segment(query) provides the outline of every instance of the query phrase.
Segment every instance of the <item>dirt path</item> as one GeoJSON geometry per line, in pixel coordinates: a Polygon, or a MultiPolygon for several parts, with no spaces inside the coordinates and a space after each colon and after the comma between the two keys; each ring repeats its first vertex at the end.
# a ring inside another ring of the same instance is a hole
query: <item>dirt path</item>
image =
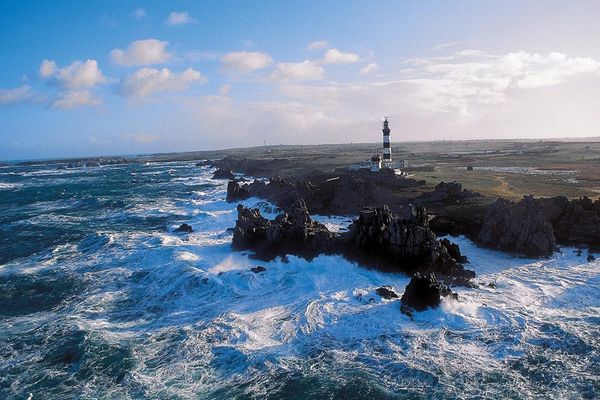
{"type": "Polygon", "coordinates": [[[510,189],[508,182],[505,181],[503,176],[495,176],[495,179],[499,182],[499,186],[495,187],[489,191],[492,195],[500,197],[509,198],[514,197],[515,193],[510,189]]]}

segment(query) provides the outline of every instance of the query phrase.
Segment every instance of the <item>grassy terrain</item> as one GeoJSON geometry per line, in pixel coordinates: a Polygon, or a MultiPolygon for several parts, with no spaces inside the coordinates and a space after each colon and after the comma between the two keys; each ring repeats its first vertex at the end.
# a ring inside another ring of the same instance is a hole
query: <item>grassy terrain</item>
{"type": "MultiPolygon", "coordinates": [[[[411,173],[417,179],[425,179],[429,188],[442,181],[460,181],[464,187],[491,196],[499,196],[516,199],[528,194],[539,196],[564,195],[568,197],[578,197],[583,196],[596,197],[600,196],[600,141],[529,141],[484,140],[480,141],[448,141],[393,143],[394,159],[406,159],[410,165],[434,165],[434,172],[417,172],[411,173]],[[475,170],[467,171],[467,166],[473,166],[475,170]]],[[[276,158],[288,161],[285,165],[273,172],[283,177],[297,177],[309,174],[315,170],[328,171],[370,158],[374,154],[381,151],[379,144],[341,144],[337,145],[296,146],[274,146],[216,151],[153,155],[142,159],[147,161],[164,160],[192,160],[230,156],[243,158],[271,160],[276,158]]]]}

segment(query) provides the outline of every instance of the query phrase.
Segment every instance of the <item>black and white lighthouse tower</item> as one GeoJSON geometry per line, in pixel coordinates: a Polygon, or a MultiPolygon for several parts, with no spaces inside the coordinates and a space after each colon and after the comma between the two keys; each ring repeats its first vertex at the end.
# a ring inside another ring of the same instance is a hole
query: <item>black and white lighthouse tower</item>
{"type": "Polygon", "coordinates": [[[388,122],[387,117],[384,119],[382,133],[383,131],[383,160],[384,164],[386,162],[390,163],[392,160],[391,152],[390,135],[389,123],[388,122]]]}

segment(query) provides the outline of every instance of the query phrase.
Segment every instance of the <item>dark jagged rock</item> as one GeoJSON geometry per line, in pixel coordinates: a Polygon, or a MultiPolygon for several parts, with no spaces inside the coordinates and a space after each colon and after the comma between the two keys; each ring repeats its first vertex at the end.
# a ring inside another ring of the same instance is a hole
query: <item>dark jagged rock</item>
{"type": "Polygon", "coordinates": [[[389,286],[384,286],[377,289],[376,288],[376,293],[380,296],[385,299],[391,299],[400,297],[393,291],[393,289],[389,286]]]}
{"type": "Polygon", "coordinates": [[[433,273],[425,274],[416,273],[411,279],[408,285],[406,286],[405,291],[401,298],[402,305],[404,309],[411,308],[417,311],[421,311],[430,307],[433,308],[437,307],[441,301],[441,297],[451,296],[452,298],[457,299],[457,294],[452,292],[451,289],[438,281],[433,273]]]}
{"type": "Polygon", "coordinates": [[[212,162],[208,160],[203,160],[198,162],[194,165],[197,167],[210,166],[212,165],[212,162]]]}
{"type": "Polygon", "coordinates": [[[228,202],[243,200],[253,196],[266,199],[278,205],[278,207],[284,210],[292,210],[300,199],[314,207],[315,197],[314,195],[317,189],[312,185],[310,181],[301,181],[293,183],[288,182],[277,176],[270,178],[269,183],[266,183],[262,180],[254,180],[252,183],[240,185],[238,181],[231,181],[228,185],[226,198],[228,202]]]}
{"type": "Polygon", "coordinates": [[[436,215],[429,221],[430,227],[436,234],[441,235],[446,235],[457,236],[464,233],[463,226],[459,225],[456,220],[446,218],[446,217],[436,215]]]}
{"type": "Polygon", "coordinates": [[[263,259],[271,259],[277,256],[284,256],[288,254],[292,254],[311,259],[320,254],[334,252],[336,241],[334,235],[322,224],[312,221],[304,202],[300,199],[290,211],[279,215],[272,221],[268,220],[261,216],[258,209],[249,209],[240,204],[238,208],[238,219],[234,229],[233,244],[234,250],[251,249],[255,251],[257,257],[263,259]]]}
{"type": "Polygon", "coordinates": [[[299,199],[303,199],[311,213],[326,214],[356,214],[367,206],[391,203],[391,204],[406,203],[407,199],[398,199],[393,192],[401,189],[421,185],[417,180],[397,176],[392,170],[385,169],[377,173],[360,171],[346,172],[328,175],[321,173],[314,173],[315,184],[310,176],[294,181],[281,179],[277,176],[271,177],[268,183],[261,181],[255,181],[249,184],[231,185],[228,189],[228,198],[230,202],[253,196],[264,198],[276,204],[280,208],[285,210],[290,209],[299,199]]]}
{"type": "Polygon", "coordinates": [[[262,266],[257,266],[250,269],[250,271],[254,273],[258,273],[265,272],[266,270],[266,268],[262,266]]]}
{"type": "Polygon", "coordinates": [[[244,200],[251,197],[250,191],[245,187],[240,186],[240,183],[236,180],[230,180],[228,184],[227,189],[226,201],[229,202],[244,200]]]}
{"type": "Polygon", "coordinates": [[[587,259],[588,262],[594,261],[595,259],[595,258],[592,254],[588,254],[587,259]]]}
{"type": "Polygon", "coordinates": [[[549,198],[545,198],[537,200],[540,204],[543,213],[545,217],[552,225],[554,234],[557,242],[565,244],[585,244],[593,248],[600,248],[600,197],[595,202],[586,197],[570,200],[563,196],[549,198]]]}
{"type": "Polygon", "coordinates": [[[290,164],[290,160],[284,159],[243,159],[232,157],[225,157],[225,158],[211,162],[211,166],[222,169],[231,170],[235,172],[250,176],[261,177],[269,177],[276,174],[284,167],[290,164]]]}
{"type": "Polygon", "coordinates": [[[213,175],[212,179],[234,179],[235,177],[233,171],[229,170],[221,169],[217,169],[213,175]]]}
{"type": "Polygon", "coordinates": [[[418,271],[427,272],[435,272],[445,276],[461,278],[460,283],[467,281],[476,275],[473,271],[465,270],[450,254],[446,248],[429,228],[425,209],[421,206],[416,207],[411,205],[400,209],[400,215],[393,215],[387,206],[361,212],[359,218],[353,222],[348,233],[348,253],[352,256],[356,256],[363,261],[400,272],[413,273],[418,271]]]}
{"type": "Polygon", "coordinates": [[[461,263],[468,263],[468,261],[467,257],[461,254],[460,247],[456,244],[445,238],[440,241],[443,246],[445,247],[449,254],[456,262],[461,263]]]}
{"type": "Polygon", "coordinates": [[[192,233],[193,231],[193,227],[185,223],[182,223],[175,231],[177,232],[192,233]]]}
{"type": "Polygon", "coordinates": [[[254,251],[257,258],[268,259],[289,254],[297,255],[309,259],[321,254],[343,253],[348,258],[364,262],[369,265],[411,274],[417,271],[440,273],[447,282],[459,285],[468,285],[476,273],[465,269],[457,260],[464,261],[458,246],[448,241],[440,242],[427,225],[427,216],[424,207],[407,207],[402,209],[400,216],[393,215],[387,207],[379,208],[362,212],[358,220],[354,221],[347,233],[339,235],[329,232],[325,226],[311,219],[304,201],[298,200],[295,206],[279,215],[273,221],[263,217],[258,209],[249,209],[240,204],[237,209],[238,217],[234,231],[232,247],[237,250],[249,249],[254,251]]]}
{"type": "Polygon", "coordinates": [[[240,204],[237,207],[238,216],[235,227],[233,230],[234,233],[233,238],[232,245],[234,249],[239,250],[252,249],[258,246],[266,237],[266,230],[270,223],[266,218],[262,217],[258,209],[249,209],[240,204]]]}
{"type": "Polygon", "coordinates": [[[442,181],[434,187],[433,191],[422,194],[418,200],[417,198],[417,203],[423,203],[440,202],[453,201],[482,196],[480,193],[469,191],[463,188],[461,183],[455,181],[451,182],[444,182],[442,181]]]}
{"type": "Polygon", "coordinates": [[[366,205],[375,203],[377,196],[377,185],[373,182],[350,175],[344,175],[334,181],[332,189],[331,196],[327,200],[330,209],[336,210],[363,209],[366,205]]]}
{"type": "Polygon", "coordinates": [[[509,252],[513,252],[528,256],[543,256],[550,255],[556,247],[552,225],[547,221],[542,210],[541,203],[530,196],[525,196],[518,204],[504,199],[500,199],[486,208],[483,223],[476,240],[481,245],[509,252]]]}

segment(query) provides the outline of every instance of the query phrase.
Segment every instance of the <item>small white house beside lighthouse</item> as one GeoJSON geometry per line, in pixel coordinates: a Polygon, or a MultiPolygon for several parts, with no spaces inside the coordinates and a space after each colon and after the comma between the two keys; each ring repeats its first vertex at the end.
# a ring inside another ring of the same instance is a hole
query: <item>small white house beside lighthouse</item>
{"type": "Polygon", "coordinates": [[[377,172],[383,169],[389,169],[396,170],[396,173],[401,173],[398,170],[405,167],[405,160],[393,161],[391,149],[391,130],[389,127],[389,122],[385,116],[383,123],[383,127],[382,131],[383,135],[383,154],[376,154],[368,160],[350,165],[347,169],[355,171],[368,169],[372,172],[377,172]]]}

